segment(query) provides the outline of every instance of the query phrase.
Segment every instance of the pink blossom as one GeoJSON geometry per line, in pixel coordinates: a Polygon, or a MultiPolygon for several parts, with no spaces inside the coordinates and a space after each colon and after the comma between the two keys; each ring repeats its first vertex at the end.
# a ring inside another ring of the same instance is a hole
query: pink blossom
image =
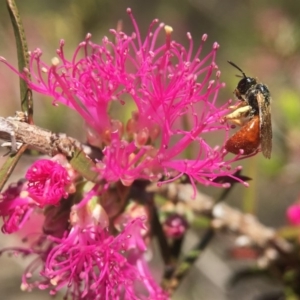
{"type": "Polygon", "coordinates": [[[146,37],[142,40],[139,28],[129,8],[128,12],[134,27],[134,32],[130,35],[114,30],[110,31],[113,36],[111,41],[105,36],[100,44],[92,43],[90,34],[79,44],[70,61],[65,56],[63,39],[51,66],[41,60],[42,51],[37,49],[31,53],[30,66],[31,80],[27,79],[31,88],[40,93],[51,96],[55,105],[61,103],[77,111],[87,123],[90,143],[103,149],[103,157],[98,164],[99,177],[109,182],[121,180],[124,185],[130,185],[137,179],[166,182],[174,180],[185,174],[189,177],[192,183],[198,182],[203,184],[228,187],[229,183],[219,183],[213,180],[219,176],[229,176],[241,181],[233,175],[236,170],[231,168],[231,163],[240,157],[225,161],[224,143],[228,137],[228,124],[221,124],[220,119],[228,112],[227,108],[228,102],[219,107],[217,101],[219,90],[225,85],[220,82],[220,74],[216,62],[216,55],[219,45],[214,43],[211,50],[206,56],[202,56],[202,49],[208,37],[204,33],[201,43],[194,56],[194,43],[190,33],[186,34],[190,44],[188,49],[171,38],[172,28],[161,23],[156,19],[151,23],[146,37]],[[114,111],[109,110],[112,104],[126,107],[132,100],[135,106],[131,118],[125,123],[113,117],[114,111]],[[212,142],[208,139],[214,131],[222,134],[218,142],[212,142]],[[162,32],[165,36],[165,42],[161,43],[159,37],[162,32]],[[187,152],[193,153],[189,159],[185,157],[187,152]]]}
{"type": "MultiPolygon", "coordinates": [[[[40,243],[40,247],[34,247],[29,250],[13,250],[25,254],[37,254],[43,266],[40,272],[41,278],[36,281],[32,279],[32,275],[37,271],[38,260],[36,260],[27,268],[22,280],[22,289],[30,291],[35,287],[42,289],[50,289],[50,294],[54,295],[63,288],[67,288],[67,295],[74,299],[129,299],[137,299],[165,300],[169,297],[163,292],[152,277],[142,255],[146,249],[141,233],[143,226],[143,218],[137,218],[127,224],[121,233],[115,237],[111,235],[107,229],[99,225],[98,218],[90,218],[90,214],[82,208],[73,207],[72,229],[61,238],[48,235],[48,242],[40,243]]],[[[93,210],[98,210],[96,205],[93,210]]]]}
{"type": "Polygon", "coordinates": [[[48,204],[57,205],[61,198],[68,197],[67,188],[71,183],[67,170],[57,162],[49,160],[43,159],[35,161],[33,164],[28,170],[25,176],[27,180],[23,179],[16,183],[10,185],[5,192],[1,194],[0,203],[0,214],[3,218],[4,224],[2,227],[2,231],[6,233],[11,233],[20,229],[26,222],[33,211],[38,208],[43,208],[48,204]]]}
{"type": "Polygon", "coordinates": [[[27,189],[31,197],[43,207],[46,205],[51,204],[55,205],[59,202],[61,198],[66,198],[68,195],[66,188],[70,183],[70,179],[67,172],[65,168],[58,163],[54,161],[45,159],[41,159],[34,162],[32,166],[28,170],[25,177],[28,181],[28,187],[27,189]]]}
{"type": "Polygon", "coordinates": [[[29,217],[33,211],[36,206],[36,204],[29,195],[29,194],[26,190],[27,185],[24,180],[20,180],[19,182],[11,184],[0,196],[0,214],[3,218],[4,223],[2,227],[2,232],[7,233],[12,233],[18,230],[22,227],[29,217]]]}
{"type": "Polygon", "coordinates": [[[170,215],[166,217],[166,219],[163,224],[163,228],[166,235],[167,236],[173,238],[181,238],[186,232],[189,226],[187,221],[184,217],[177,214],[170,214],[170,215]]]}
{"type": "Polygon", "coordinates": [[[298,204],[294,204],[289,207],[286,213],[289,221],[292,225],[300,225],[300,205],[298,204]]]}

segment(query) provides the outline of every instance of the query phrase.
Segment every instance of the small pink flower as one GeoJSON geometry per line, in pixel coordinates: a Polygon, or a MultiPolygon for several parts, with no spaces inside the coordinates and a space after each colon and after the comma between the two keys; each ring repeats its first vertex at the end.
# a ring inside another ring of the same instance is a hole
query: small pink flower
{"type": "Polygon", "coordinates": [[[19,230],[26,222],[36,206],[36,204],[29,195],[29,194],[26,190],[27,185],[24,180],[20,180],[19,182],[11,184],[0,196],[0,216],[2,216],[4,223],[2,227],[2,232],[7,233],[12,233],[19,230]]]}
{"type": "Polygon", "coordinates": [[[21,180],[17,183],[11,184],[5,192],[0,195],[0,214],[3,218],[4,224],[2,227],[2,231],[6,233],[11,233],[20,229],[26,222],[33,211],[37,208],[44,208],[45,206],[51,204],[56,206],[61,199],[68,196],[67,190],[71,183],[68,173],[65,168],[58,163],[50,160],[43,159],[35,162],[28,170],[25,176],[28,181],[24,180],[21,180]]]}
{"type": "Polygon", "coordinates": [[[168,237],[176,239],[177,238],[181,238],[186,232],[189,227],[189,225],[187,221],[184,217],[177,214],[171,214],[171,215],[167,217],[163,224],[163,228],[165,233],[168,237]]]}
{"type": "Polygon", "coordinates": [[[67,172],[65,168],[58,163],[54,161],[45,159],[35,161],[32,166],[28,170],[25,177],[28,181],[28,191],[31,197],[43,207],[49,204],[56,205],[62,198],[66,198],[68,195],[66,188],[70,183],[70,179],[67,172]]]}
{"type": "Polygon", "coordinates": [[[289,221],[292,225],[300,225],[300,205],[298,204],[293,204],[295,205],[291,205],[287,210],[286,214],[289,221]]]}

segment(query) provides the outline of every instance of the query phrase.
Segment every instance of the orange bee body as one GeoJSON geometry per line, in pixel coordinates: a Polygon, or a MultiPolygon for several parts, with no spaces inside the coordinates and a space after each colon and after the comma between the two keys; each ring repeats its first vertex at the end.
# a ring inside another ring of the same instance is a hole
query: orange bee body
{"type": "Polygon", "coordinates": [[[260,125],[259,116],[255,116],[248,122],[238,131],[229,139],[227,141],[225,145],[225,149],[229,152],[236,154],[239,154],[241,149],[243,150],[243,155],[248,155],[254,152],[259,147],[260,143],[260,125]]]}

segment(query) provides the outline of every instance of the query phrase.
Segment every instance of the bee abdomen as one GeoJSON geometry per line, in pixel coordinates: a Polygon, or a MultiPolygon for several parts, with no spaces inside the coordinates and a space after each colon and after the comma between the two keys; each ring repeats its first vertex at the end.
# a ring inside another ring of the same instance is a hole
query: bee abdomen
{"type": "Polygon", "coordinates": [[[259,116],[256,115],[228,140],[225,145],[225,149],[229,152],[236,154],[240,154],[240,150],[244,150],[243,155],[248,155],[256,151],[260,144],[260,125],[259,116]]]}

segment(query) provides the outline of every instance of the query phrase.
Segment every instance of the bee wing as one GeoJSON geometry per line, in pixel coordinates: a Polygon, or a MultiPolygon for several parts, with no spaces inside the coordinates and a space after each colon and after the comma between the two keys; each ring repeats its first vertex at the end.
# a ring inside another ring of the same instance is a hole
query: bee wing
{"type": "Polygon", "coordinates": [[[260,122],[260,131],[261,147],[263,155],[267,158],[271,158],[272,144],[272,133],[271,114],[271,110],[270,103],[271,101],[270,96],[266,96],[270,98],[265,100],[265,96],[260,92],[258,92],[257,97],[257,101],[259,110],[260,122]]]}

